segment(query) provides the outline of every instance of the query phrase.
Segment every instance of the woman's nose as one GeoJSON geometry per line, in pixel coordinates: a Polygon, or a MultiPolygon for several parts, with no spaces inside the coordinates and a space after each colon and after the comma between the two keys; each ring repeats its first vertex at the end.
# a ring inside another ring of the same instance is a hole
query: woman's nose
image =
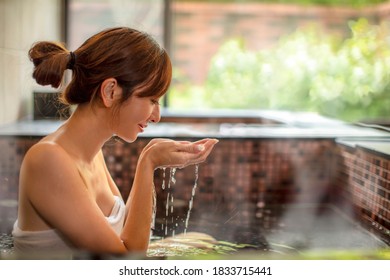
{"type": "Polygon", "coordinates": [[[159,122],[161,118],[160,111],[160,106],[155,106],[152,113],[150,118],[150,122],[154,123],[158,123],[159,122]]]}

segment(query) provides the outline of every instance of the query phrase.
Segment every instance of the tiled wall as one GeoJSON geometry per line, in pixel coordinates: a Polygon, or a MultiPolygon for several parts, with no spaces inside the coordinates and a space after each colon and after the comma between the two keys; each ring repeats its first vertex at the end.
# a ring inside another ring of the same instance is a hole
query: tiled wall
{"type": "MultiPolygon", "coordinates": [[[[234,139],[221,139],[207,161],[199,165],[198,181],[194,199],[192,215],[196,217],[211,216],[227,220],[233,217],[241,225],[248,225],[267,206],[284,203],[332,203],[347,213],[359,219],[373,231],[389,240],[390,232],[390,159],[362,150],[356,150],[337,144],[331,139],[262,139],[236,138],[234,139]]],[[[1,200],[0,231],[8,232],[16,215],[16,208],[18,177],[19,168],[24,154],[31,145],[40,138],[10,137],[0,137],[0,149],[2,153],[0,160],[0,194],[1,200]]],[[[155,184],[157,196],[157,219],[163,220],[167,218],[183,222],[186,217],[195,180],[195,166],[177,170],[174,177],[176,182],[169,185],[170,169],[155,171],[155,184]],[[166,208],[168,192],[169,208],[166,208]],[[170,205],[174,205],[172,213],[170,205]]],[[[137,159],[140,152],[150,139],[140,138],[134,143],[130,144],[112,140],[103,147],[108,167],[125,199],[131,188],[137,159]]]]}
{"type": "Polygon", "coordinates": [[[342,200],[349,202],[348,204],[353,205],[352,214],[357,217],[374,232],[382,236],[390,241],[390,158],[359,148],[352,148],[344,145],[340,145],[340,161],[342,168],[339,169],[339,185],[344,187],[338,192],[342,200]]]}
{"type": "Polygon", "coordinates": [[[240,123],[247,124],[281,124],[281,123],[273,120],[260,117],[236,117],[234,116],[230,117],[224,116],[218,117],[214,117],[210,118],[209,116],[199,117],[187,116],[189,117],[181,116],[180,117],[174,116],[164,116],[164,114],[161,118],[161,122],[182,123],[186,124],[187,123],[196,124],[200,123],[215,124],[227,123],[231,124],[232,123],[236,124],[240,123]]]}
{"type": "MultiPolygon", "coordinates": [[[[206,162],[199,166],[199,176],[193,204],[193,213],[199,217],[203,215],[216,216],[227,220],[234,212],[234,217],[239,223],[248,224],[255,218],[257,209],[273,204],[290,203],[306,203],[329,202],[331,197],[329,191],[333,189],[337,173],[335,161],[337,159],[334,153],[335,145],[332,140],[306,139],[247,139],[221,139],[206,162]]],[[[175,208],[173,216],[176,220],[185,218],[195,181],[195,167],[189,167],[176,170],[175,176],[176,184],[171,183],[171,189],[168,189],[170,169],[162,170],[155,170],[155,184],[158,201],[158,217],[165,218],[167,196],[169,192],[169,200],[173,197],[175,208]],[[164,179],[165,190],[162,188],[164,179]]],[[[106,145],[104,149],[108,165],[125,197],[129,192],[137,156],[149,139],[140,139],[135,143],[131,144],[115,143],[106,145]]]]}
{"type": "Polygon", "coordinates": [[[19,169],[24,155],[31,146],[38,141],[39,138],[32,137],[27,138],[21,137],[17,138],[13,137],[0,137],[0,153],[1,151],[0,160],[0,232],[10,232],[12,225],[16,218],[17,212],[18,185],[19,169]]]}
{"type": "MultiPolygon", "coordinates": [[[[200,215],[204,213],[220,215],[234,211],[242,223],[246,223],[255,216],[256,208],[271,204],[298,202],[303,203],[308,203],[320,201],[327,201],[329,197],[327,190],[332,187],[335,172],[334,155],[334,145],[331,140],[301,139],[221,139],[207,161],[200,165],[198,184],[194,201],[194,211],[200,215]]],[[[142,149],[150,139],[140,138],[134,143],[130,144],[117,141],[110,141],[103,147],[108,167],[123,195],[126,198],[130,190],[133,179],[137,159],[142,149]]],[[[27,150],[39,138],[22,138],[0,137],[0,147],[3,152],[0,162],[0,183],[1,199],[17,200],[18,173],[23,156],[27,150]]],[[[162,190],[163,170],[155,170],[155,184],[157,193],[159,214],[164,215],[166,196],[169,191],[174,198],[177,212],[186,212],[195,180],[195,167],[188,167],[184,169],[178,169],[175,174],[176,184],[169,189],[162,190]]],[[[165,185],[168,186],[169,168],[165,174],[165,185]]],[[[10,214],[14,218],[13,209],[9,209],[10,214]]]]}

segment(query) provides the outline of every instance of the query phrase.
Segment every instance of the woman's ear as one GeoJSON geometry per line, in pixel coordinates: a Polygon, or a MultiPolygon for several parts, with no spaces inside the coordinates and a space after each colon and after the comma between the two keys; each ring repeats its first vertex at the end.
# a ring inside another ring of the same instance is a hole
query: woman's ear
{"type": "Polygon", "coordinates": [[[100,95],[102,100],[105,107],[112,107],[115,102],[121,98],[122,93],[121,89],[118,85],[117,80],[114,78],[108,78],[102,82],[100,89],[100,95]]]}

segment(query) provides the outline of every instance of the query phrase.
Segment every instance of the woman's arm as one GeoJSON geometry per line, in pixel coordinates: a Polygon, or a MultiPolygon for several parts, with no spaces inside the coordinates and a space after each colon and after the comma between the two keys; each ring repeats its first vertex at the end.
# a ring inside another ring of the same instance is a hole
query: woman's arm
{"type": "Polygon", "coordinates": [[[146,252],[149,243],[150,233],[150,228],[152,216],[153,198],[153,180],[154,168],[150,160],[141,156],[138,162],[133,184],[126,205],[127,211],[127,215],[124,228],[121,235],[121,238],[125,245],[128,251],[146,252]]]}

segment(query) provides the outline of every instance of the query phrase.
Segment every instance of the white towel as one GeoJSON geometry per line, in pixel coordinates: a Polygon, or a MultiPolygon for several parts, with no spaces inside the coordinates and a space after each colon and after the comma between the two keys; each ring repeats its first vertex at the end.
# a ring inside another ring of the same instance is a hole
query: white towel
{"type": "MultiPolygon", "coordinates": [[[[60,232],[55,229],[51,229],[42,231],[24,231],[19,228],[17,219],[14,224],[12,235],[13,235],[14,248],[16,252],[55,252],[68,254],[72,252],[71,246],[67,243],[65,238],[63,238],[60,232]]],[[[119,196],[115,196],[115,202],[110,214],[107,218],[108,223],[109,223],[119,236],[123,228],[126,210],[125,204],[119,196]]]]}

